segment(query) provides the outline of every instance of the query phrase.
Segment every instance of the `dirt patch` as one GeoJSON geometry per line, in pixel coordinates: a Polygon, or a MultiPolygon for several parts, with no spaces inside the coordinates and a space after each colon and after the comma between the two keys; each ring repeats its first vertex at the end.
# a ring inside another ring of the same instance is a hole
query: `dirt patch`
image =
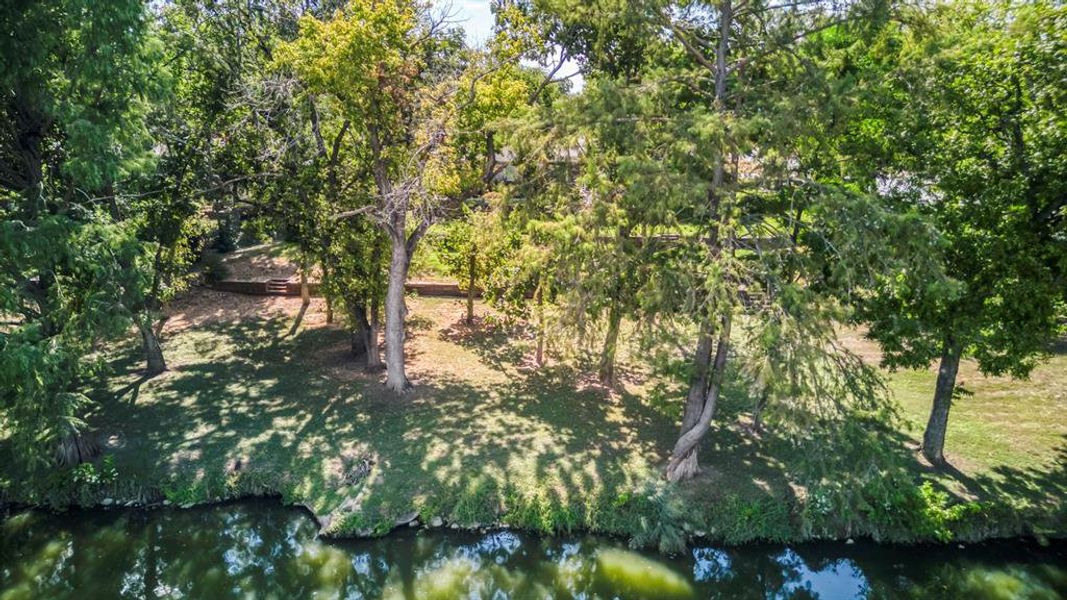
{"type": "MultiPolygon", "coordinates": [[[[288,257],[282,254],[280,246],[273,244],[266,244],[238,250],[223,257],[223,261],[229,271],[228,279],[244,281],[266,281],[270,279],[290,279],[295,280],[299,274],[299,265],[288,257]]],[[[316,281],[320,279],[320,273],[317,267],[313,267],[309,275],[310,280],[316,281]]]]}
{"type": "MultiPolygon", "coordinates": [[[[200,327],[217,323],[235,322],[244,320],[295,316],[299,310],[301,302],[299,297],[244,295],[217,291],[202,287],[195,287],[173,301],[166,310],[167,320],[163,330],[164,334],[175,333],[194,327],[200,327]]],[[[321,298],[312,298],[301,327],[316,327],[325,324],[325,301],[321,298]]]]}
{"type": "Polygon", "coordinates": [[[838,331],[838,338],[847,349],[853,352],[861,358],[864,362],[875,366],[879,365],[882,359],[882,353],[878,343],[867,338],[865,330],[858,328],[845,328],[838,331]]]}

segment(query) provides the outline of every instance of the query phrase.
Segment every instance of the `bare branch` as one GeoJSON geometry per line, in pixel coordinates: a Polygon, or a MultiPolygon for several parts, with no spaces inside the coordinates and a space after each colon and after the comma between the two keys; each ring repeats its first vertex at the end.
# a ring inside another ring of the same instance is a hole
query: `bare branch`
{"type": "Polygon", "coordinates": [[[329,217],[334,220],[341,220],[363,215],[367,215],[376,211],[378,207],[373,205],[368,205],[357,209],[351,210],[333,214],[329,217]]]}
{"type": "Polygon", "coordinates": [[[566,48],[560,50],[560,56],[559,60],[554,67],[545,77],[535,90],[529,95],[527,102],[528,104],[532,104],[540,95],[544,89],[554,81],[553,79],[555,75],[563,66],[568,58],[566,48]]]}

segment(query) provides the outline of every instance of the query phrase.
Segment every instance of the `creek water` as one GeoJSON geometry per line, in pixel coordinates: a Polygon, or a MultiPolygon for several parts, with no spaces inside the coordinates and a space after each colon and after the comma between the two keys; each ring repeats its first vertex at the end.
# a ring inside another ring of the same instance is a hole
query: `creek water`
{"type": "Polygon", "coordinates": [[[968,546],[890,546],[865,542],[731,547],[697,546],[674,557],[628,549],[623,541],[593,536],[540,537],[507,530],[471,533],[448,530],[402,530],[375,540],[328,541],[317,538],[315,521],[303,511],[263,500],[189,509],[72,511],[60,514],[38,511],[17,512],[0,523],[0,600],[23,598],[487,598],[832,598],[1067,598],[1067,542],[1042,546],[1015,540],[968,546]]]}

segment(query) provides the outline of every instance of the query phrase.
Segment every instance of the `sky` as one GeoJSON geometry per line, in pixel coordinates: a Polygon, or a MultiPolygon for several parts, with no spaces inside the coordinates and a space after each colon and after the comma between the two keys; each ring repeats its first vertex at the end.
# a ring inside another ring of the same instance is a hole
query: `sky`
{"type": "MultiPolygon", "coordinates": [[[[468,44],[475,46],[482,46],[491,36],[494,19],[490,9],[490,0],[435,0],[435,4],[439,7],[449,7],[456,26],[464,29],[468,44]]],[[[558,76],[565,76],[579,71],[577,65],[569,61],[559,71],[558,76]]],[[[571,79],[573,91],[580,91],[584,84],[583,78],[579,75],[571,79]]]]}
{"type": "Polygon", "coordinates": [[[451,6],[451,10],[455,15],[454,19],[458,21],[457,25],[464,28],[468,43],[472,45],[482,45],[488,39],[491,34],[493,23],[493,17],[490,10],[490,0],[439,0],[435,3],[441,6],[451,6]]]}

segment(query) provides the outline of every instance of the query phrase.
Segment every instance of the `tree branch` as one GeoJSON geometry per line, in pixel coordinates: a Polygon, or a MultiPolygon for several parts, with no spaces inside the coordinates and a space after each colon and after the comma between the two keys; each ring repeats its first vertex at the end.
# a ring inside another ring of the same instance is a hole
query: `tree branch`
{"type": "Polygon", "coordinates": [[[529,104],[533,104],[547,86],[551,84],[555,75],[562,67],[566,61],[567,57],[566,49],[561,49],[560,54],[560,59],[553,69],[548,73],[539,85],[529,96],[527,102],[529,104]]]}
{"type": "Polygon", "coordinates": [[[709,70],[714,74],[716,71],[715,65],[684,35],[680,27],[676,25],[667,13],[661,12],[660,17],[665,26],[671,31],[673,35],[683,46],[690,55],[702,66],[709,70]]]}

